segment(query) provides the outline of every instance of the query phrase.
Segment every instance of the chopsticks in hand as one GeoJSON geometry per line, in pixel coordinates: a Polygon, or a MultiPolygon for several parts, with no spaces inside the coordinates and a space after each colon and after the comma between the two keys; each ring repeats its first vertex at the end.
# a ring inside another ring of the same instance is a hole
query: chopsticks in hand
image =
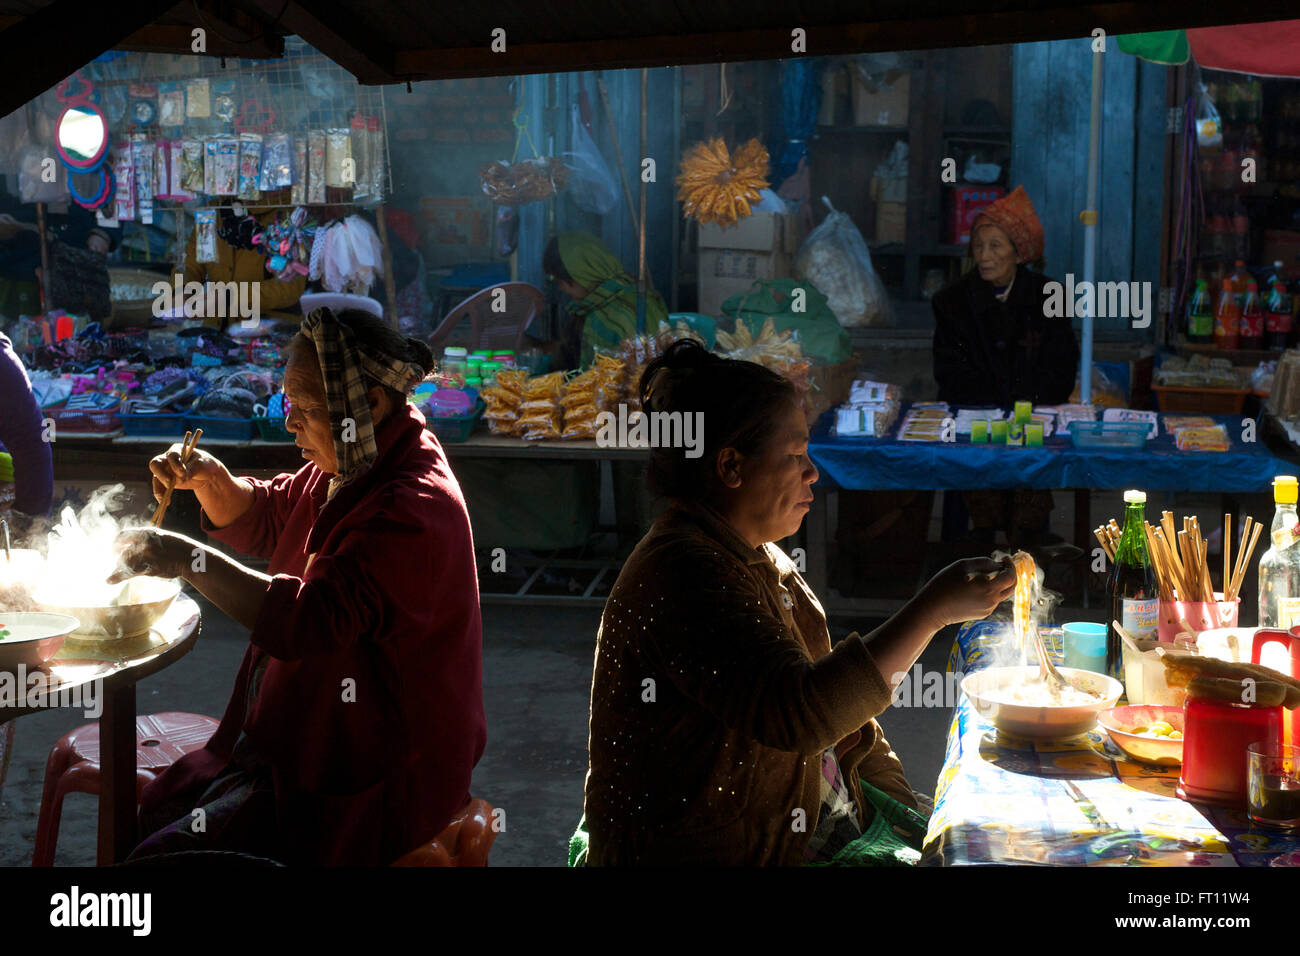
{"type": "MultiPolygon", "coordinates": [[[[187,465],[191,455],[202,433],[202,429],[198,429],[193,433],[187,431],[182,445],[181,460],[182,466],[187,465]]],[[[174,482],[168,484],[168,486],[153,519],[153,527],[160,528],[173,494],[174,482]]]]}

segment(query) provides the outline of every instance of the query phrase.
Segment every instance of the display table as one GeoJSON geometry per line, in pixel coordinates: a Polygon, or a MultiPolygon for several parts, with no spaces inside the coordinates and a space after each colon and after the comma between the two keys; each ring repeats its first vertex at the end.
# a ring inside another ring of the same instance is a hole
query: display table
{"type": "Polygon", "coordinates": [[[100,724],[101,769],[99,798],[98,861],[101,866],[121,862],[133,848],[137,839],[136,702],[135,688],[138,681],[175,663],[192,649],[200,631],[200,613],[197,603],[182,592],[148,634],[116,641],[76,641],[69,639],[44,670],[28,674],[29,682],[39,675],[42,681],[36,690],[49,695],[42,706],[30,706],[32,691],[25,687],[12,706],[0,706],[0,724],[60,703],[74,708],[91,703],[84,696],[93,692],[102,706],[100,724]]]}
{"type": "Polygon", "coordinates": [[[965,437],[955,442],[906,442],[891,438],[842,438],[829,435],[830,415],[819,421],[809,444],[809,454],[820,473],[807,523],[809,584],[829,609],[888,614],[899,602],[843,601],[828,600],[826,555],[832,529],[828,527],[828,496],[842,490],[872,490],[1069,489],[1075,491],[1075,544],[1087,552],[1092,549],[1091,491],[1137,488],[1151,492],[1267,493],[1275,475],[1295,472],[1300,455],[1278,443],[1266,444],[1261,426],[1255,442],[1242,442],[1241,416],[1210,416],[1226,427],[1233,446],[1225,453],[1179,451],[1161,423],[1161,434],[1139,449],[1079,449],[1068,438],[1053,434],[1040,448],[971,443],[965,437]]]}
{"type": "MultiPolygon", "coordinates": [[[[1300,834],[1254,828],[1244,812],[1193,804],[1175,796],[1180,769],[1162,769],[1138,763],[1121,754],[1100,726],[1087,734],[1065,740],[1035,741],[1005,736],[974,712],[969,699],[959,692],[924,847],[922,865],[1035,864],[1082,866],[1266,866],[1276,857],[1300,849],[1300,834]]],[[[947,665],[950,674],[967,674],[983,666],[982,651],[993,641],[991,625],[983,622],[962,626],[947,665]]],[[[1043,629],[1044,641],[1057,664],[1061,663],[1060,629],[1043,629]]]]}

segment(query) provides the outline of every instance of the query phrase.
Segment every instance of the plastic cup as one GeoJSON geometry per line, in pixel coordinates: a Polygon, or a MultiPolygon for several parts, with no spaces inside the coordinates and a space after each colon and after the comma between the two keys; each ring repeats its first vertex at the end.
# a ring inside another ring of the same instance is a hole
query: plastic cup
{"type": "Polygon", "coordinates": [[[1274,741],[1265,741],[1250,745],[1247,750],[1248,768],[1248,808],[1251,821],[1262,826],[1289,829],[1300,828],[1300,748],[1281,744],[1274,741]]]}
{"type": "Polygon", "coordinates": [[[1064,666],[1086,670],[1102,674],[1106,674],[1106,655],[1107,627],[1103,624],[1087,622],[1066,623],[1063,628],[1064,666]]]}

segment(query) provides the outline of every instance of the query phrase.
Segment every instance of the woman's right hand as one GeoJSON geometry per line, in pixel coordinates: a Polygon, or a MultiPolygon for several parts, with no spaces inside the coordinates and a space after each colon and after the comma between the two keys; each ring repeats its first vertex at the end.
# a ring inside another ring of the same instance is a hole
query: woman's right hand
{"type": "Polygon", "coordinates": [[[165,453],[151,459],[149,466],[152,476],[152,488],[155,499],[160,503],[169,486],[174,490],[192,490],[197,492],[226,475],[227,471],[219,459],[199,449],[192,450],[187,465],[181,462],[182,443],[176,443],[165,453]]]}
{"type": "Polygon", "coordinates": [[[917,596],[918,603],[931,617],[938,628],[985,618],[1014,593],[1016,578],[1014,566],[1009,556],[998,562],[988,558],[976,558],[957,561],[942,570],[931,579],[917,596]]]}

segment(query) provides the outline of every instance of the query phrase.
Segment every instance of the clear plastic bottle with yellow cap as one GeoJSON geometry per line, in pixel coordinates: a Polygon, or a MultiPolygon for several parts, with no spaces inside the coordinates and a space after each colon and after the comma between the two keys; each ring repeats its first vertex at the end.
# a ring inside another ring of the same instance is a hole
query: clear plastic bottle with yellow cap
{"type": "Polygon", "coordinates": [[[1271,528],[1271,544],[1259,562],[1259,626],[1264,627],[1288,629],[1296,623],[1300,623],[1300,518],[1297,514],[1298,487],[1296,476],[1277,476],[1273,483],[1276,512],[1271,528]]]}

